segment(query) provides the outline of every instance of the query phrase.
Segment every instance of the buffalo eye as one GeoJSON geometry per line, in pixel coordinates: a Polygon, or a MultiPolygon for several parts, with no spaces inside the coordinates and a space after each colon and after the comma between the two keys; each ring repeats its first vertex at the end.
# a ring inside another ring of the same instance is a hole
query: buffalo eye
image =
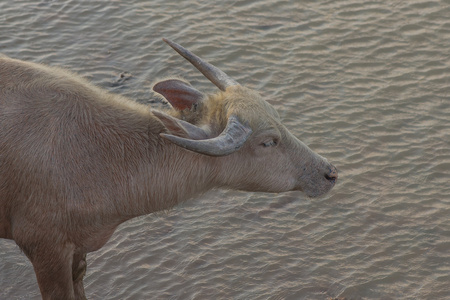
{"type": "Polygon", "coordinates": [[[277,146],[278,142],[275,140],[269,140],[271,141],[263,142],[262,145],[264,147],[273,147],[277,146]]]}

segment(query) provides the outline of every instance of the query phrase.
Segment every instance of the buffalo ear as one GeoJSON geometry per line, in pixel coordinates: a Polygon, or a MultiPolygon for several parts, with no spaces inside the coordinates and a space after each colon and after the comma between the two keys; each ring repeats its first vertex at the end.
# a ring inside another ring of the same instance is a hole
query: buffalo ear
{"type": "Polygon", "coordinates": [[[183,110],[187,109],[191,110],[197,106],[204,98],[204,94],[194,88],[188,83],[181,80],[175,79],[167,79],[169,80],[164,80],[157,83],[153,86],[153,90],[157,93],[161,94],[175,109],[179,110],[183,110]]]}

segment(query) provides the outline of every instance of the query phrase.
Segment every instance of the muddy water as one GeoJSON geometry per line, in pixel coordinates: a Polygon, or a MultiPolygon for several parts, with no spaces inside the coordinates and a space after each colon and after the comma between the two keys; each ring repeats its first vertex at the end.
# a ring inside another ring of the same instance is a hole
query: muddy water
{"type": "MultiPolygon", "coordinates": [[[[161,41],[161,37],[172,38],[223,69],[241,83],[260,91],[278,110],[288,128],[313,149],[331,160],[340,170],[340,180],[330,194],[319,199],[309,199],[300,193],[266,194],[229,191],[214,191],[165,213],[142,217],[123,224],[101,250],[88,255],[88,271],[84,282],[89,299],[326,299],[334,296],[354,299],[450,299],[450,1],[227,1],[79,1],[0,1],[0,52],[12,57],[66,67],[83,75],[99,86],[142,102],[160,105],[149,89],[155,79],[173,75],[182,76],[203,91],[215,91],[214,87],[161,41]]],[[[39,299],[39,292],[31,265],[13,242],[0,239],[0,299],[39,299]]]]}

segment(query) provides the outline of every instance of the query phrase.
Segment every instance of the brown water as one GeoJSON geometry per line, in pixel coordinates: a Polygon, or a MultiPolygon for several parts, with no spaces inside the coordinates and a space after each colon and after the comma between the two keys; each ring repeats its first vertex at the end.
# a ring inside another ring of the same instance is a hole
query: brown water
{"type": "MultiPolygon", "coordinates": [[[[171,38],[223,69],[241,83],[258,90],[275,105],[289,129],[313,149],[333,162],[340,169],[340,180],[330,194],[320,199],[309,199],[300,193],[270,194],[214,191],[165,213],[138,218],[122,225],[104,248],[88,255],[88,270],[85,282],[88,299],[327,299],[334,296],[352,299],[450,299],[450,1],[226,1],[130,1],[5,1],[0,1],[0,52],[12,57],[66,67],[88,77],[94,84],[143,102],[156,100],[150,91],[151,83],[158,78],[174,75],[188,78],[194,86],[205,91],[215,91],[214,87],[161,41],[161,37],[171,38]]],[[[40,299],[32,266],[12,241],[0,240],[0,299],[40,299]]]]}

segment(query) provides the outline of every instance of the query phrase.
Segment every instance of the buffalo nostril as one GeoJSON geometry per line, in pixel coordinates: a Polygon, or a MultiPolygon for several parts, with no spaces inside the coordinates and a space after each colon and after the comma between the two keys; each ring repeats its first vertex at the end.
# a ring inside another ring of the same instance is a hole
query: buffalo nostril
{"type": "Polygon", "coordinates": [[[328,181],[333,182],[333,183],[337,181],[338,175],[337,169],[334,166],[330,168],[328,174],[327,172],[324,176],[328,181]]]}
{"type": "Polygon", "coordinates": [[[330,181],[338,179],[335,177],[333,177],[327,174],[325,174],[325,178],[330,181]]]}

